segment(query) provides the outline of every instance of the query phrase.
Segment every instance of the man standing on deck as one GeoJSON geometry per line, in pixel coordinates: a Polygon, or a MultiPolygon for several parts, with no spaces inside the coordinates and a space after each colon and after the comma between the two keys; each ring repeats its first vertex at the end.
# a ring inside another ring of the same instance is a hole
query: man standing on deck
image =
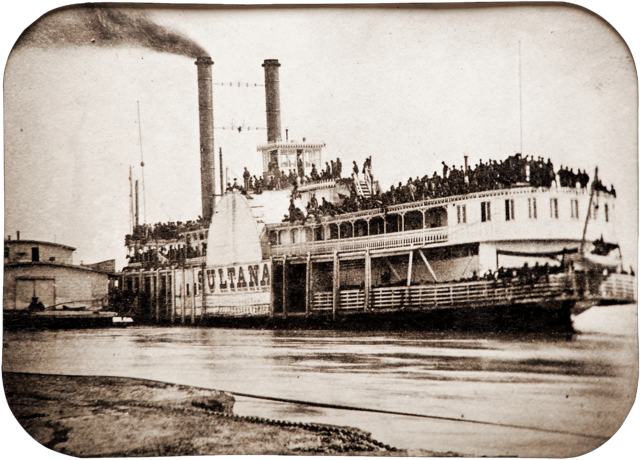
{"type": "Polygon", "coordinates": [[[250,190],[250,181],[251,175],[246,166],[244,169],[243,177],[244,181],[244,188],[246,191],[250,190]]]}

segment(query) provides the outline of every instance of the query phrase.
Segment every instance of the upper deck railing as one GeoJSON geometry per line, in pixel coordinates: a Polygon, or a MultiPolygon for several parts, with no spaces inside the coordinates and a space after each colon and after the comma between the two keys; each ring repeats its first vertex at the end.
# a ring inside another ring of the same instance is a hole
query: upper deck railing
{"type": "Polygon", "coordinates": [[[270,247],[271,257],[294,256],[300,256],[308,254],[314,255],[331,254],[335,251],[342,253],[355,252],[368,250],[381,250],[385,249],[419,247],[431,244],[447,242],[448,238],[447,228],[435,228],[376,235],[344,239],[338,239],[298,243],[283,245],[275,245],[270,247]]]}
{"type": "Polygon", "coordinates": [[[310,190],[314,190],[326,188],[330,188],[335,186],[336,180],[334,179],[323,179],[325,180],[320,180],[307,183],[298,187],[298,191],[303,192],[310,190]]]}

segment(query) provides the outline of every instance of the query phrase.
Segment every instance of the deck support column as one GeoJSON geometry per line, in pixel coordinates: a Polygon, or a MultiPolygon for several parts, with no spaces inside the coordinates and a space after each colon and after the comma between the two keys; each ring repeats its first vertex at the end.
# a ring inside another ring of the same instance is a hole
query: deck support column
{"type": "Polygon", "coordinates": [[[182,286],[181,297],[181,323],[185,325],[185,318],[186,312],[185,314],[186,296],[186,283],[185,268],[183,265],[182,270],[182,283],[181,288],[182,286]]]}
{"type": "Polygon", "coordinates": [[[275,269],[274,271],[275,266],[273,258],[271,257],[269,262],[270,264],[271,277],[270,278],[271,286],[269,286],[270,292],[270,304],[269,315],[272,319],[274,317],[275,305],[275,296],[274,298],[275,293],[274,289],[275,281],[275,275],[274,277],[275,269]]]}
{"type": "Polygon", "coordinates": [[[164,275],[164,284],[165,288],[164,291],[165,311],[164,313],[165,321],[169,320],[171,316],[170,310],[171,306],[171,301],[170,297],[169,292],[171,292],[171,288],[169,284],[169,274],[165,272],[164,275]]]}
{"type": "Polygon", "coordinates": [[[283,315],[286,319],[287,315],[287,279],[286,275],[287,263],[287,259],[285,255],[283,259],[282,272],[283,272],[282,277],[282,287],[283,291],[282,294],[283,298],[282,299],[283,315]]]}
{"type": "Polygon", "coordinates": [[[205,315],[205,301],[206,303],[205,291],[207,283],[206,275],[205,270],[206,265],[207,264],[203,263],[201,269],[201,275],[202,283],[201,281],[202,295],[201,315],[200,319],[203,320],[205,315]]]}
{"type": "Polygon", "coordinates": [[[175,318],[176,296],[176,289],[175,270],[171,271],[169,283],[171,291],[170,306],[171,311],[170,312],[171,323],[174,324],[175,322],[175,318]]]}
{"type": "Polygon", "coordinates": [[[340,271],[338,252],[334,250],[333,271],[333,292],[332,313],[333,321],[335,321],[337,317],[337,313],[339,306],[340,298],[339,300],[340,290],[340,276],[339,269],[340,271]]]}
{"type": "Polygon", "coordinates": [[[312,262],[310,252],[307,252],[306,280],[306,286],[305,309],[305,316],[308,317],[310,313],[312,300],[313,290],[312,288],[313,270],[312,262]]]}
{"type": "MultiPolygon", "coordinates": [[[[146,321],[148,319],[145,313],[144,318],[141,314],[143,309],[143,305],[144,279],[144,269],[141,269],[139,276],[139,284],[137,294],[137,308],[138,312],[142,318],[146,321]]],[[[35,290],[35,282],[34,284],[34,292],[35,290]]]]}
{"type": "Polygon", "coordinates": [[[196,276],[195,267],[196,266],[192,267],[192,276],[193,290],[191,306],[191,316],[190,320],[192,325],[195,324],[195,319],[196,297],[196,291],[197,283],[196,276]]]}
{"type": "Polygon", "coordinates": [[[160,297],[158,294],[158,288],[160,284],[160,274],[159,272],[155,272],[153,276],[153,298],[155,299],[156,303],[156,323],[157,325],[160,321],[160,297]]]}
{"type": "Polygon", "coordinates": [[[371,258],[370,251],[367,247],[365,254],[365,269],[364,292],[364,312],[370,312],[370,305],[371,301],[370,298],[371,292],[370,294],[371,288],[371,258]]]}
{"type": "Polygon", "coordinates": [[[408,288],[411,284],[412,273],[413,257],[413,252],[412,250],[409,254],[408,268],[407,281],[407,286],[408,288]]]}

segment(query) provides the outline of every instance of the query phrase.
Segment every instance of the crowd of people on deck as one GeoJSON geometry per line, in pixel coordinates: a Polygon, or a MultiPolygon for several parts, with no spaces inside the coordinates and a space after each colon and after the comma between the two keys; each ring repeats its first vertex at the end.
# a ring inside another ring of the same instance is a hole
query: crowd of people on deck
{"type": "Polygon", "coordinates": [[[182,233],[209,228],[200,215],[196,221],[190,220],[184,223],[180,221],[176,222],[157,223],[153,225],[149,224],[143,225],[137,225],[133,230],[133,234],[126,235],[125,240],[125,244],[127,245],[134,241],[146,241],[171,240],[178,239],[182,233]]]}
{"type": "Polygon", "coordinates": [[[472,277],[463,281],[477,281],[481,280],[488,281],[510,281],[517,280],[524,283],[531,282],[535,282],[543,280],[548,281],[548,275],[562,273],[565,268],[561,265],[554,265],[550,266],[548,262],[541,266],[537,261],[531,268],[526,261],[523,266],[519,268],[508,268],[500,267],[497,271],[493,272],[489,270],[480,278],[474,273],[472,277]]]}
{"type": "MultiPolygon", "coordinates": [[[[409,178],[405,183],[399,182],[397,186],[392,185],[388,191],[381,193],[377,191],[370,197],[360,196],[352,185],[351,195],[343,200],[339,205],[324,200],[319,204],[313,195],[307,207],[307,215],[318,219],[325,215],[335,215],[369,209],[386,208],[393,205],[411,202],[493,190],[510,188],[518,185],[536,187],[550,187],[554,184],[561,187],[579,187],[584,189],[588,186],[590,178],[586,171],[577,170],[577,173],[567,167],[561,166],[557,174],[550,159],[524,157],[520,154],[515,154],[502,161],[489,160],[486,164],[481,160],[473,167],[449,167],[443,160],[442,165],[442,176],[435,171],[432,176],[426,175],[422,177],[409,178]]],[[[613,184],[609,190],[597,179],[593,185],[595,190],[607,192],[615,196],[613,184]]],[[[285,216],[285,220],[294,221],[303,214],[290,208],[289,216],[285,216]]],[[[371,170],[370,156],[363,166],[363,172],[371,170]]],[[[357,177],[359,170],[354,161],[354,173],[357,177]]],[[[296,197],[294,186],[293,198],[296,197]]]]}
{"type": "MultiPolygon", "coordinates": [[[[334,180],[342,178],[342,161],[338,158],[325,163],[325,168],[318,172],[316,165],[312,164],[311,172],[307,175],[302,175],[292,170],[288,173],[273,166],[265,177],[261,176],[252,175],[249,170],[245,167],[242,175],[243,181],[242,185],[238,184],[235,178],[233,184],[227,183],[227,191],[237,190],[243,192],[250,192],[259,194],[266,190],[283,190],[309,183],[325,180],[334,180]]],[[[302,166],[297,170],[302,171],[302,166]]]]}

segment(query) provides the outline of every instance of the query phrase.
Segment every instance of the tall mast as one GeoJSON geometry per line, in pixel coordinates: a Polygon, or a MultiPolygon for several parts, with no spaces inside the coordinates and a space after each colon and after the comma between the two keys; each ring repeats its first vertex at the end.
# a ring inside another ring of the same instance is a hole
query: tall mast
{"type": "Polygon", "coordinates": [[[521,60],[521,42],[519,39],[519,104],[520,138],[520,153],[523,154],[523,137],[522,104],[522,83],[521,60]]]}
{"type": "Polygon", "coordinates": [[[140,114],[140,110],[139,101],[137,101],[138,120],[139,130],[139,140],[140,146],[141,162],[142,180],[143,202],[143,221],[146,225],[146,196],[145,189],[144,170],[143,151],[142,142],[141,127],[140,114]]]}
{"type": "Polygon", "coordinates": [[[134,229],[134,215],[133,192],[132,171],[132,167],[130,165],[129,176],[130,193],[129,196],[129,216],[130,230],[132,235],[133,235],[134,229]]]}
{"type": "Polygon", "coordinates": [[[220,146],[219,150],[219,154],[220,174],[220,196],[222,197],[224,194],[225,186],[224,179],[223,164],[222,149],[220,146]]]}
{"type": "Polygon", "coordinates": [[[136,180],[135,183],[135,217],[134,221],[135,223],[135,227],[138,227],[139,223],[139,197],[138,180],[136,180]]]}

